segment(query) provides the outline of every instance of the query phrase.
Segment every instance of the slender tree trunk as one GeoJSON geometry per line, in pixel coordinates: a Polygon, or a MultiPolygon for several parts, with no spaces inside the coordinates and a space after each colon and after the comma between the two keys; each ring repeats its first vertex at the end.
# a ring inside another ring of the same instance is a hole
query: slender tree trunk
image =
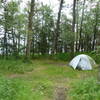
{"type": "MultiPolygon", "coordinates": [[[[94,32],[93,37],[92,50],[96,49],[95,48],[95,44],[97,31],[98,19],[98,12],[97,10],[95,15],[95,19],[94,32]]],[[[99,2],[97,5],[97,8],[96,8],[98,11],[98,6],[99,2]]]]}
{"type": "MultiPolygon", "coordinates": [[[[47,48],[47,37],[46,33],[47,31],[43,28],[46,27],[46,24],[44,16],[45,16],[45,11],[43,9],[42,14],[42,20],[41,25],[42,27],[40,35],[41,35],[41,44],[40,42],[41,46],[41,53],[42,55],[46,54],[47,50],[48,46],[47,48]]],[[[42,5],[43,7],[43,4],[42,5]]],[[[48,27],[48,26],[47,25],[47,27],[48,27]]]]}
{"type": "Polygon", "coordinates": [[[15,44],[17,44],[15,40],[15,31],[13,27],[12,28],[12,33],[13,45],[13,54],[17,59],[18,54],[17,53],[17,45],[15,44]]]}
{"type": "Polygon", "coordinates": [[[7,25],[6,20],[8,13],[7,14],[6,4],[6,0],[1,2],[4,2],[4,17],[5,21],[4,25],[5,23],[4,28],[4,38],[3,51],[3,57],[4,55],[6,59],[8,56],[8,52],[7,39],[7,25]]]}
{"type": "Polygon", "coordinates": [[[32,23],[33,25],[32,20],[34,13],[35,0],[31,0],[31,4],[30,9],[28,21],[29,21],[28,24],[28,30],[27,43],[26,52],[26,56],[29,60],[31,55],[31,51],[32,37],[32,23]]]}
{"type": "Polygon", "coordinates": [[[67,49],[67,44],[64,44],[64,52],[65,54],[68,50],[67,49]]]}
{"type": "Polygon", "coordinates": [[[18,56],[20,52],[20,34],[19,32],[18,39],[18,56]]]}
{"type": "Polygon", "coordinates": [[[79,24],[78,22],[79,16],[78,9],[79,11],[78,4],[78,0],[77,1],[77,11],[76,9],[77,13],[76,11],[77,17],[76,25],[77,23],[76,30],[76,52],[80,50],[78,50],[79,42],[78,44],[79,40],[79,32],[78,28],[79,24]]]}
{"type": "Polygon", "coordinates": [[[8,53],[7,40],[7,29],[5,29],[4,38],[4,54],[6,58],[8,57],[8,53]]]}
{"type": "MultiPolygon", "coordinates": [[[[72,31],[75,36],[75,29],[76,17],[76,0],[73,0],[73,18],[72,27],[72,31]]],[[[72,42],[71,45],[71,57],[75,56],[74,55],[74,42],[72,42]]]]}
{"type": "Polygon", "coordinates": [[[26,35],[24,35],[24,51],[23,51],[25,55],[26,51],[26,35]]]}
{"type": "Polygon", "coordinates": [[[60,3],[60,5],[58,15],[56,26],[54,38],[54,53],[57,53],[59,51],[58,48],[58,43],[60,31],[60,24],[61,12],[63,5],[64,0],[61,0],[60,3]]]}
{"type": "Polygon", "coordinates": [[[76,18],[76,0],[73,0],[73,17],[72,28],[72,32],[75,32],[75,28],[76,18]]]}
{"type": "Polygon", "coordinates": [[[85,6],[84,8],[86,0],[84,0],[83,5],[82,13],[82,17],[80,27],[79,37],[80,35],[79,40],[79,50],[83,49],[82,48],[82,30],[83,26],[84,14],[84,10],[85,6]]]}

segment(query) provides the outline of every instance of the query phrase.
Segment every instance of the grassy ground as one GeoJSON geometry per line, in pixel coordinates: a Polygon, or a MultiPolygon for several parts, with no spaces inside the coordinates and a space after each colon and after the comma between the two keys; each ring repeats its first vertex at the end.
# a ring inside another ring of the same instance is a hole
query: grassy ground
{"type": "MultiPolygon", "coordinates": [[[[53,99],[57,96],[56,92],[59,91],[59,88],[64,88],[65,90],[65,95],[67,96],[68,100],[78,100],[78,99],[73,99],[72,97],[73,93],[71,96],[69,91],[72,90],[73,92],[74,85],[81,81],[88,80],[86,79],[93,78],[95,81],[97,74],[97,68],[95,68],[91,71],[82,71],[74,70],[70,67],[69,67],[67,62],[64,61],[43,59],[38,59],[40,60],[33,60],[31,64],[26,63],[22,63],[24,62],[17,60],[19,61],[7,61],[1,60],[0,63],[0,84],[0,98],[3,98],[1,100],[55,100],[53,99]]],[[[79,99],[81,100],[87,100],[83,98],[84,99],[79,99]]],[[[91,99],[86,99],[89,100],[93,100],[91,99]]],[[[100,100],[98,99],[93,99],[96,100],[100,100]]],[[[79,84],[81,84],[80,82],[79,84]]]]}

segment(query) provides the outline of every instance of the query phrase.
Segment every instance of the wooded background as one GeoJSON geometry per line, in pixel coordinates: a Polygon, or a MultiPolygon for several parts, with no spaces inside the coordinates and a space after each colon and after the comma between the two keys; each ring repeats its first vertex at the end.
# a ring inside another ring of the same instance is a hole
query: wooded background
{"type": "Polygon", "coordinates": [[[44,55],[45,54],[49,54],[64,53],[69,52],[73,55],[74,52],[88,52],[97,50],[98,47],[99,49],[100,41],[100,0],[73,0],[73,4],[69,7],[70,9],[70,18],[65,12],[61,11],[63,10],[69,5],[65,5],[65,0],[59,0],[59,7],[58,12],[55,16],[53,9],[49,5],[45,5],[35,0],[30,0],[27,4],[27,5],[23,10],[23,12],[20,8],[20,6],[22,2],[20,0],[18,1],[12,0],[8,2],[7,0],[1,0],[0,3],[0,53],[2,57],[6,58],[9,56],[13,56],[17,57],[21,55],[26,55],[27,59],[31,57],[31,55],[40,54],[44,55]]]}

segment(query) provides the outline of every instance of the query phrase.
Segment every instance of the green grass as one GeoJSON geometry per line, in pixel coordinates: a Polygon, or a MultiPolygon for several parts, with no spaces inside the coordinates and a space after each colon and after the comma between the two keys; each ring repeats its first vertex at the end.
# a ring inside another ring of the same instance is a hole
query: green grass
{"type": "Polygon", "coordinates": [[[35,68],[33,66],[35,65],[31,63],[26,63],[21,60],[13,60],[9,59],[11,60],[0,60],[0,71],[5,71],[17,73],[23,73],[27,71],[33,70],[35,68]]]}
{"type": "Polygon", "coordinates": [[[99,100],[100,98],[100,84],[98,84],[96,79],[94,78],[88,78],[84,80],[79,80],[75,83],[73,83],[72,87],[69,93],[70,97],[71,95],[72,100],[99,100]]]}
{"type": "Polygon", "coordinates": [[[5,77],[1,76],[0,79],[0,100],[32,100],[33,97],[32,92],[32,88],[31,87],[26,81],[17,79],[9,79],[5,77]]]}
{"type": "MultiPolygon", "coordinates": [[[[68,89],[69,94],[65,94],[68,96],[69,100],[79,100],[77,99],[73,99],[73,96],[77,96],[75,98],[81,95],[82,92],[82,96],[85,97],[85,93],[84,90],[88,90],[91,91],[92,89],[91,95],[89,94],[91,97],[92,93],[96,99],[93,100],[98,100],[99,100],[97,96],[99,93],[99,86],[95,87],[93,87],[97,84],[95,82],[97,75],[97,69],[93,68],[95,69],[91,71],[82,71],[74,70],[66,64],[69,62],[57,60],[41,59],[36,59],[31,61],[33,62],[31,63],[25,63],[21,60],[13,61],[15,60],[0,60],[0,70],[1,74],[0,79],[0,100],[53,100],[54,98],[55,89],[60,86],[68,89]],[[78,94],[76,93],[77,90],[83,91],[78,94]],[[83,83],[83,86],[81,90],[81,88],[81,83],[83,83]],[[93,78],[91,81],[91,77],[93,77],[93,78]],[[88,81],[86,80],[90,79],[90,81],[88,81]],[[85,88],[87,86],[88,84],[88,88],[85,88]],[[91,87],[91,83],[93,83],[92,85],[91,87]],[[78,85],[79,83],[80,85],[78,85]],[[94,91],[94,95],[93,93],[94,91]]],[[[93,99],[85,99],[87,100],[91,100],[93,99]]],[[[79,99],[82,100],[86,100],[84,99],[79,99]]],[[[86,91],[87,93],[88,95],[88,91],[86,91]]]]}

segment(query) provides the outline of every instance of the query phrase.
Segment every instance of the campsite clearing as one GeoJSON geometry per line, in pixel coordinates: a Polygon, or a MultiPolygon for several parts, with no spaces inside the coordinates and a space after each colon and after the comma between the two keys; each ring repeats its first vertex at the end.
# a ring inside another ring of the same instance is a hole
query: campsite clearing
{"type": "MultiPolygon", "coordinates": [[[[5,80],[13,81],[15,85],[14,89],[15,88],[18,88],[14,90],[17,91],[16,98],[16,100],[53,100],[53,99],[55,95],[55,89],[58,87],[62,87],[67,89],[66,94],[68,98],[72,98],[71,97],[69,94],[69,92],[72,88],[73,90],[73,84],[77,84],[77,82],[82,81],[89,78],[93,78],[96,79],[97,73],[97,68],[93,68],[93,70],[89,71],[85,71],[73,70],[71,67],[67,66],[67,62],[62,61],[58,61],[45,59],[41,59],[39,60],[35,60],[30,64],[22,64],[17,61],[16,66],[15,65],[14,61],[11,62],[13,62],[12,64],[10,63],[6,65],[5,63],[4,67],[7,66],[19,67],[15,69],[17,69],[24,65],[23,70],[26,70],[27,71],[20,73],[19,72],[15,73],[14,71],[10,71],[11,69],[9,68],[10,70],[6,72],[2,70],[1,71],[1,75],[4,79],[5,80]],[[26,69],[25,66],[27,65],[28,68],[26,69]],[[13,64],[14,62],[14,66],[13,64]]],[[[1,68],[2,66],[2,65],[0,66],[1,68]]],[[[6,92],[8,91],[3,91],[6,92]]],[[[8,100],[10,100],[9,98],[8,100]]],[[[68,99],[70,100],[72,99],[68,99]]]]}

